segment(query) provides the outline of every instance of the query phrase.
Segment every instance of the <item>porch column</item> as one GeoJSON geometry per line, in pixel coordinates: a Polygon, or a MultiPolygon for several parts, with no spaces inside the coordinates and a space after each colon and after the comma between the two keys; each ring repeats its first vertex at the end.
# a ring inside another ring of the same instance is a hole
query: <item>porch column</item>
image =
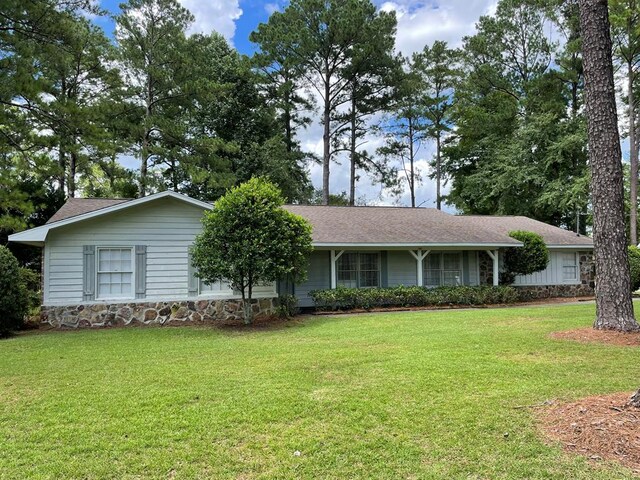
{"type": "Polygon", "coordinates": [[[499,283],[499,254],[498,250],[486,250],[487,253],[493,261],[493,285],[498,287],[499,283]]]}
{"type": "Polygon", "coordinates": [[[344,252],[344,250],[337,251],[335,250],[331,250],[331,263],[330,267],[331,281],[331,289],[335,289],[337,285],[336,268],[336,262],[344,252]]]}
{"type": "Polygon", "coordinates": [[[423,264],[424,258],[426,258],[430,252],[430,250],[424,251],[420,249],[416,251],[409,250],[410,254],[416,259],[417,263],[417,282],[418,286],[423,286],[423,264]]]}

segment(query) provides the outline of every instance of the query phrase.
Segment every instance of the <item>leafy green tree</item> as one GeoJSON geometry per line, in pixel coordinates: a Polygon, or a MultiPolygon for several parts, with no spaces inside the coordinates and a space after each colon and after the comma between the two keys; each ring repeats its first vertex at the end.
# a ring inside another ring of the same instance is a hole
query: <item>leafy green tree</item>
{"type": "Polygon", "coordinates": [[[0,245],[0,293],[0,310],[2,314],[0,317],[0,338],[6,336],[11,332],[19,328],[23,323],[24,317],[28,312],[28,293],[26,287],[21,279],[20,268],[17,260],[12,254],[7,247],[0,245]]]}
{"type": "MultiPolygon", "coordinates": [[[[390,161],[400,161],[400,174],[405,179],[410,195],[411,207],[416,207],[416,193],[417,187],[421,180],[421,173],[415,165],[419,158],[419,154],[427,138],[427,123],[425,106],[422,100],[424,95],[424,85],[415,68],[415,63],[406,58],[405,63],[406,70],[394,86],[393,100],[389,108],[388,117],[381,125],[384,135],[384,145],[378,148],[377,153],[390,161]]],[[[402,190],[402,186],[398,185],[393,191],[398,195],[402,190]]]]}
{"type": "Polygon", "coordinates": [[[394,15],[383,12],[376,12],[376,7],[368,0],[292,0],[283,12],[276,12],[271,15],[267,23],[260,24],[251,39],[267,52],[286,52],[286,64],[302,75],[307,85],[317,93],[322,103],[321,110],[323,129],[323,194],[325,205],[329,200],[329,185],[332,150],[336,133],[332,128],[332,121],[339,107],[349,101],[348,89],[354,72],[347,73],[351,52],[359,45],[372,41],[368,36],[368,23],[378,16],[394,15]]]}
{"type": "Polygon", "coordinates": [[[585,212],[589,201],[586,138],[586,124],[580,107],[582,78],[580,58],[574,54],[579,41],[573,28],[576,11],[571,9],[561,11],[548,2],[534,2],[527,0],[504,0],[499,3],[495,16],[481,18],[478,24],[478,34],[465,39],[463,51],[464,78],[456,90],[452,116],[456,129],[449,137],[443,151],[443,171],[452,182],[448,201],[465,213],[526,215],[559,226],[575,229],[577,216],[585,212]],[[546,30],[551,22],[558,22],[571,40],[561,51],[547,40],[546,30]],[[556,8],[554,16],[550,12],[550,7],[556,8]]]}
{"type": "Polygon", "coordinates": [[[444,138],[451,130],[453,120],[451,115],[454,99],[454,92],[461,75],[459,60],[460,54],[458,50],[448,48],[446,42],[436,41],[431,47],[425,46],[422,52],[414,55],[414,61],[416,72],[420,76],[423,86],[423,101],[425,106],[424,113],[428,123],[426,130],[427,137],[435,140],[436,144],[435,158],[433,163],[434,171],[432,176],[436,181],[436,208],[440,210],[442,205],[442,143],[444,138]]]}
{"type": "Polygon", "coordinates": [[[332,121],[332,130],[335,134],[334,145],[334,154],[344,150],[349,156],[350,173],[349,204],[353,206],[356,200],[356,184],[359,179],[357,171],[364,171],[373,181],[390,188],[395,184],[397,175],[395,169],[390,166],[387,158],[371,154],[362,148],[366,143],[365,137],[376,129],[369,125],[369,120],[373,115],[387,110],[389,104],[392,100],[393,90],[392,85],[398,80],[401,66],[401,59],[394,54],[395,36],[397,22],[395,16],[376,13],[371,13],[371,17],[365,22],[363,28],[367,29],[368,42],[355,44],[351,51],[347,67],[342,71],[342,75],[349,80],[345,92],[347,99],[344,112],[336,112],[332,121]]]}
{"type": "Polygon", "coordinates": [[[254,178],[230,190],[217,201],[213,210],[205,214],[202,233],[196,238],[192,253],[193,265],[197,268],[199,276],[206,282],[212,283],[222,278],[230,282],[233,288],[241,292],[243,301],[245,323],[252,324],[253,314],[251,303],[254,286],[287,277],[295,281],[302,281],[306,276],[308,257],[312,249],[310,225],[303,218],[288,212],[282,208],[284,200],[276,186],[264,179],[254,178]]]}
{"type": "Polygon", "coordinates": [[[630,148],[630,212],[630,242],[633,246],[638,244],[638,234],[637,230],[638,218],[638,157],[637,120],[639,104],[634,92],[638,89],[638,75],[637,71],[640,60],[640,5],[634,0],[613,0],[609,1],[610,17],[614,46],[614,59],[625,69],[626,81],[626,96],[627,132],[630,148]]]}
{"type": "Polygon", "coordinates": [[[147,194],[149,164],[171,156],[171,149],[164,141],[178,130],[179,126],[172,122],[172,116],[189,97],[188,80],[191,74],[188,60],[189,56],[186,31],[194,19],[191,13],[175,0],[131,0],[121,5],[121,13],[116,16],[116,39],[125,80],[129,88],[129,97],[132,105],[141,106],[139,127],[133,136],[137,154],[140,158],[140,196],[147,194]]]}
{"type": "Polygon", "coordinates": [[[504,270],[502,273],[500,283],[511,284],[517,275],[529,275],[546,269],[549,261],[549,254],[548,249],[542,237],[538,234],[526,231],[511,231],[509,236],[524,243],[522,247],[515,247],[506,249],[504,257],[504,270]]]}

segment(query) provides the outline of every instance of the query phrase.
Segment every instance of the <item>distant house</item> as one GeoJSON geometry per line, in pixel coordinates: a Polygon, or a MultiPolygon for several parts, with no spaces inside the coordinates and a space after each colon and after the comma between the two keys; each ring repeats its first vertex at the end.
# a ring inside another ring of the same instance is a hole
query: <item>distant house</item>
{"type": "MultiPolygon", "coordinates": [[[[198,279],[190,264],[189,250],[201,228],[201,216],[213,205],[173,192],[163,192],[138,199],[69,199],[46,225],[11,235],[9,241],[43,247],[43,320],[55,325],[80,326],[142,323],[163,323],[174,320],[209,321],[235,318],[240,312],[239,295],[224,280],[209,286],[198,279]]],[[[260,314],[269,314],[274,306],[273,300],[286,288],[294,293],[303,307],[312,306],[309,291],[343,286],[361,288],[403,285],[498,285],[502,249],[516,247],[522,244],[507,235],[511,230],[528,230],[542,235],[550,250],[551,258],[547,269],[535,274],[516,278],[515,286],[530,290],[533,296],[586,296],[593,292],[592,239],[526,217],[458,216],[426,208],[313,206],[287,205],[286,209],[306,218],[312,224],[314,251],[310,258],[308,281],[298,285],[263,285],[257,289],[254,309],[260,314]]]]}

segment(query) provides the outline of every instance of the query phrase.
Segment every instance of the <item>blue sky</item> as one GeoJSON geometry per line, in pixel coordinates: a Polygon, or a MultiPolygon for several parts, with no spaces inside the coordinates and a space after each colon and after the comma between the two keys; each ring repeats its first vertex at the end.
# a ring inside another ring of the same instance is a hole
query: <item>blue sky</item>
{"type": "MultiPolygon", "coordinates": [[[[381,10],[395,11],[398,21],[395,50],[407,56],[438,40],[443,40],[454,46],[460,46],[464,36],[474,33],[476,23],[480,16],[494,12],[497,0],[372,0],[381,10]]],[[[190,31],[208,34],[215,30],[221,34],[237,49],[242,53],[250,55],[255,51],[255,46],[249,40],[250,33],[262,22],[267,21],[270,14],[286,5],[287,0],[178,0],[194,14],[195,21],[190,31]]],[[[429,162],[433,156],[435,145],[427,144],[421,148],[417,166],[425,180],[418,186],[417,203],[427,206],[435,206],[435,185],[429,178],[429,162]]],[[[357,184],[357,195],[372,204],[379,203],[387,204],[394,203],[409,205],[408,193],[398,199],[390,196],[364,178],[357,184]]],[[[322,128],[318,121],[314,121],[308,128],[297,135],[303,149],[322,156],[322,128]]],[[[331,169],[331,193],[347,191],[349,186],[347,162],[337,158],[331,169]]],[[[310,178],[317,188],[323,184],[321,166],[309,165],[310,178]]],[[[114,14],[119,11],[120,0],[100,0],[101,7],[114,14]]],[[[111,37],[114,29],[113,20],[106,18],[100,18],[95,20],[111,37]]],[[[382,143],[380,137],[370,136],[365,147],[368,151],[373,151],[382,143]]],[[[132,158],[122,159],[123,164],[130,168],[137,168],[137,161],[132,158]]],[[[317,116],[311,111],[311,117],[317,116]]]]}

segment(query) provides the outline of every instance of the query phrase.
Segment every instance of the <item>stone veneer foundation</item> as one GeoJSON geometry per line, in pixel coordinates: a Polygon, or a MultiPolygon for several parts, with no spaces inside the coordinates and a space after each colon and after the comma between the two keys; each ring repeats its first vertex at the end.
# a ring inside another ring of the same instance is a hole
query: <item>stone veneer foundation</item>
{"type": "MultiPolygon", "coordinates": [[[[189,301],[106,303],[98,303],[83,305],[55,306],[41,306],[41,321],[55,327],[81,328],[138,325],[199,324],[203,323],[225,325],[242,323],[243,319],[242,300],[234,299],[225,300],[205,299],[189,301]]],[[[252,299],[252,307],[256,319],[267,317],[275,314],[275,310],[277,299],[273,298],[252,299]]]]}

